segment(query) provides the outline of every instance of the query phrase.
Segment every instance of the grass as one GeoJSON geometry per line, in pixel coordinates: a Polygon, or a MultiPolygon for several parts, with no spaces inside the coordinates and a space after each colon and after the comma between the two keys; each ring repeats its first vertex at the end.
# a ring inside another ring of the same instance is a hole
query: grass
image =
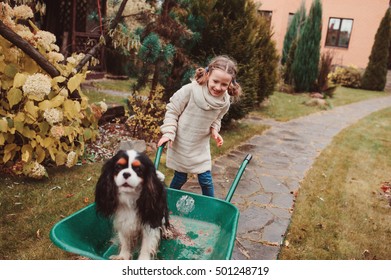
{"type": "Polygon", "coordinates": [[[92,81],[91,84],[94,87],[98,89],[108,90],[112,90],[126,92],[130,92],[132,86],[136,83],[136,79],[118,80],[103,79],[103,80],[92,81]]]}
{"type": "Polygon", "coordinates": [[[328,99],[329,106],[325,108],[322,108],[314,106],[307,106],[303,103],[311,98],[306,94],[288,94],[280,92],[275,92],[269,99],[269,105],[261,108],[251,113],[250,116],[264,118],[272,118],[279,121],[287,121],[316,112],[330,108],[360,101],[372,98],[384,96],[388,94],[384,92],[368,91],[348,88],[342,87],[338,87],[332,99],[328,99]]]}
{"type": "MultiPolygon", "coordinates": [[[[75,259],[74,255],[62,251],[52,244],[49,238],[49,233],[52,226],[62,218],[67,216],[94,201],[94,189],[103,163],[91,163],[69,169],[65,168],[49,168],[49,178],[42,181],[38,181],[9,176],[2,174],[0,180],[1,241],[0,246],[0,259],[75,259]]],[[[320,110],[319,108],[308,108],[304,106],[295,106],[301,103],[300,98],[309,98],[305,96],[297,96],[278,93],[272,96],[270,108],[256,113],[266,117],[272,117],[285,120],[320,110]]],[[[219,149],[212,143],[212,157],[215,158],[228,152],[242,142],[257,134],[261,134],[267,127],[253,124],[238,122],[222,133],[225,144],[219,149]]],[[[358,171],[358,175],[349,175],[355,187],[350,189],[355,190],[354,196],[363,192],[373,199],[376,195],[371,196],[361,185],[364,180],[360,176],[368,177],[375,192],[379,182],[388,178],[381,178],[380,173],[385,174],[389,173],[389,158],[379,157],[377,167],[368,164],[369,168],[375,168],[376,172],[364,171],[358,171]],[[388,164],[380,165],[380,161],[386,161],[388,164]],[[372,178],[373,174],[378,174],[378,178],[372,178]]],[[[348,102],[358,101],[357,98],[369,98],[385,94],[383,93],[363,92],[355,90],[339,89],[333,102],[334,106],[348,102]]],[[[309,180],[322,180],[324,172],[329,177],[341,177],[339,169],[334,170],[333,176],[330,176],[329,165],[334,165],[339,168],[335,161],[343,159],[347,149],[341,154],[331,155],[331,160],[324,163],[325,166],[315,166],[314,170],[318,169],[318,175],[309,180]]],[[[386,139],[391,139],[388,131],[384,131],[383,141],[378,140],[374,141],[366,131],[366,129],[372,129],[377,126],[373,122],[371,126],[362,129],[363,137],[369,147],[372,140],[373,145],[379,148],[379,155],[386,154],[382,145],[390,145],[386,139]]],[[[108,95],[97,91],[83,91],[93,103],[104,99],[111,102],[121,102],[124,97],[108,95]]],[[[369,209],[359,210],[353,209],[354,214],[359,211],[367,214],[366,218],[371,220],[362,226],[368,226],[377,218],[384,223],[384,227],[389,225],[383,214],[377,216],[377,212],[372,213],[373,209],[368,205],[369,209]]],[[[366,166],[368,153],[360,152],[361,158],[345,160],[345,165],[355,165],[366,166]]],[[[324,217],[320,220],[314,220],[315,226],[310,223],[305,230],[309,232],[318,230],[318,224],[327,229],[333,226],[326,223],[327,219],[324,217]]],[[[288,248],[291,255],[286,251],[280,257],[287,258],[294,256],[293,252],[300,237],[296,241],[292,232],[288,237],[291,244],[288,248]]],[[[330,188],[325,188],[326,182],[317,190],[322,192],[319,196],[325,199],[325,193],[330,188]]],[[[167,183],[170,178],[170,171],[165,169],[162,163],[160,170],[167,174],[167,183]]],[[[387,118],[386,118],[376,124],[382,126],[389,125],[387,118]]],[[[371,252],[377,252],[370,245],[360,248],[359,253],[364,247],[371,252]]],[[[383,226],[376,225],[376,232],[383,233],[383,226]]],[[[298,196],[305,196],[304,187],[298,196]]],[[[297,204],[299,208],[300,199],[307,199],[299,197],[297,204]]],[[[357,146],[355,152],[359,150],[362,146],[357,146]]],[[[356,205],[352,202],[346,206],[356,205]]],[[[334,234],[338,231],[336,224],[334,234]]],[[[300,213],[293,215],[298,218],[300,213]]],[[[317,243],[317,240],[308,242],[317,243]]],[[[297,256],[302,256],[300,252],[297,256]]]]}
{"type": "Polygon", "coordinates": [[[85,89],[84,91],[83,89],[83,94],[87,96],[90,103],[94,103],[98,102],[103,101],[107,103],[119,103],[119,104],[127,106],[127,96],[124,92],[124,95],[115,95],[109,94],[96,90],[89,89],[85,89]]]}
{"type": "Polygon", "coordinates": [[[391,158],[390,154],[391,142],[391,108],[374,113],[338,134],[334,139],[331,145],[322,152],[303,181],[299,190],[291,223],[286,238],[288,246],[283,247],[279,259],[391,259],[391,243],[389,238],[391,233],[391,208],[388,201],[380,188],[382,182],[391,181],[391,158]]]}

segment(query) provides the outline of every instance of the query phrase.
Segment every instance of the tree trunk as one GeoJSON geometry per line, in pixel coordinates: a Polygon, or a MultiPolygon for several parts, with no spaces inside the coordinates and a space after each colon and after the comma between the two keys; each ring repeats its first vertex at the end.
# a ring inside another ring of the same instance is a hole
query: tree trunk
{"type": "MultiPolygon", "coordinates": [[[[90,61],[92,57],[96,56],[103,44],[104,43],[100,41],[98,44],[93,47],[79,63],[76,67],[76,73],[80,71],[84,66],[86,63],[90,61]]],[[[108,30],[114,29],[118,24],[122,17],[123,12],[128,1],[129,0],[123,0],[117,13],[115,17],[111,23],[108,30]]],[[[108,37],[107,30],[106,31],[104,35],[104,40],[106,44],[111,41],[109,35],[108,37]]]]}
{"type": "Polygon", "coordinates": [[[12,30],[7,26],[0,19],[0,35],[19,48],[29,56],[45,71],[49,74],[52,78],[60,75],[60,73],[48,60],[31,45],[12,30]]]}

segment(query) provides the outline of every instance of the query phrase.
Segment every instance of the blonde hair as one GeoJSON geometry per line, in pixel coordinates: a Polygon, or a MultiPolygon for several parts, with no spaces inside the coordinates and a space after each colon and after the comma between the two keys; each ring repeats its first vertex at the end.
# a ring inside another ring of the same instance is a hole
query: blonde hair
{"type": "Polygon", "coordinates": [[[196,69],[195,75],[194,77],[197,82],[201,85],[205,85],[208,81],[209,75],[214,69],[219,69],[231,75],[232,79],[227,91],[230,96],[237,97],[241,95],[242,91],[241,87],[236,80],[236,76],[238,71],[237,66],[235,61],[227,56],[222,55],[220,56],[214,57],[206,68],[200,68],[196,69]]]}

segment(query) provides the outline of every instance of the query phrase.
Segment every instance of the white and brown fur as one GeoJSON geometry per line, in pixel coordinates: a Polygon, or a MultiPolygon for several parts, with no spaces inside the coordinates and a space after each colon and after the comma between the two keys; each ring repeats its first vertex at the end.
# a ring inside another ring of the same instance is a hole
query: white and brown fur
{"type": "Polygon", "coordinates": [[[113,218],[113,226],[118,236],[119,244],[119,254],[109,257],[112,259],[131,259],[135,249],[140,243],[140,250],[138,259],[152,259],[156,255],[162,234],[162,230],[169,227],[169,218],[165,186],[162,182],[164,179],[164,175],[156,170],[151,160],[143,153],[136,152],[135,150],[120,150],[115,156],[106,162],[102,168],[102,172],[96,186],[95,195],[96,211],[103,216],[113,218]]]}

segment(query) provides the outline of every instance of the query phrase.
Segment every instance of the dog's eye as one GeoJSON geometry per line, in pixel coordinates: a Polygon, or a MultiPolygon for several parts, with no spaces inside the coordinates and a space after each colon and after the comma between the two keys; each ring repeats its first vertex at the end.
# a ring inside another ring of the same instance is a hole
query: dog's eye
{"type": "Polygon", "coordinates": [[[118,165],[123,166],[127,164],[127,160],[125,158],[121,158],[115,163],[118,165]]]}
{"type": "Polygon", "coordinates": [[[138,160],[134,160],[131,165],[132,165],[133,168],[138,167],[142,166],[141,165],[141,162],[138,160]]]}

